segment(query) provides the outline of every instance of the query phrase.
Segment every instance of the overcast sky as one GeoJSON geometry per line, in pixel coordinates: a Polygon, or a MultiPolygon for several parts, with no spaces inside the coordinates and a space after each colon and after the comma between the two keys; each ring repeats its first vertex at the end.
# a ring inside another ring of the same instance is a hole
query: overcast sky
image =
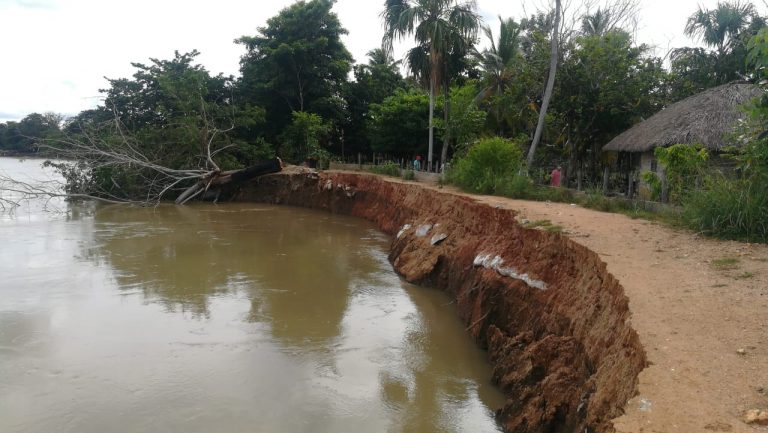
{"type": "MultiPolygon", "coordinates": [[[[147,62],[148,58],[170,59],[175,49],[184,52],[196,49],[202,53],[198,59],[212,74],[238,75],[238,60],[245,50],[232,42],[238,37],[253,34],[292,0],[223,0],[209,1],[185,0],[0,0],[0,40],[2,44],[0,67],[0,121],[17,120],[32,112],[54,112],[70,115],[99,104],[99,89],[107,86],[104,76],[112,78],[129,77],[134,71],[129,62],[147,62]]],[[[658,47],[657,55],[663,56],[672,47],[689,46],[695,44],[682,34],[686,19],[700,5],[713,8],[718,0],[641,0],[642,5],[637,32],[637,41],[658,47]]],[[[365,52],[380,45],[382,29],[378,14],[384,0],[338,0],[334,9],[349,34],[344,37],[344,42],[357,61],[365,61],[365,52]]],[[[521,18],[525,11],[531,13],[546,0],[478,0],[480,12],[486,21],[496,27],[497,16],[521,18]]],[[[756,2],[762,15],[766,12],[764,2],[756,2]]]]}

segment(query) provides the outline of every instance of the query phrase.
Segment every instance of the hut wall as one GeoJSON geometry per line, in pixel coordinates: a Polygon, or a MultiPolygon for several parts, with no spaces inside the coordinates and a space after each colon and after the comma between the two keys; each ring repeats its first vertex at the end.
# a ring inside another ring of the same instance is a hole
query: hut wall
{"type": "Polygon", "coordinates": [[[639,164],[637,167],[638,173],[637,177],[638,181],[638,186],[637,193],[639,198],[645,200],[651,200],[651,188],[643,179],[642,173],[649,171],[658,173],[658,167],[653,150],[642,152],[639,159],[639,164]]]}
{"type": "Polygon", "coordinates": [[[640,164],[638,168],[639,172],[642,173],[648,171],[657,172],[657,167],[656,160],[654,154],[652,150],[641,153],[640,159],[640,164]]]}

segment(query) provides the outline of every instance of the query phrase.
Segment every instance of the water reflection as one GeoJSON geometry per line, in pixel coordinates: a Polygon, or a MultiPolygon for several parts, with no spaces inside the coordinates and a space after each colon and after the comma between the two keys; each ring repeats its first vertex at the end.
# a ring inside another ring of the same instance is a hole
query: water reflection
{"type": "MultiPolygon", "coordinates": [[[[274,336],[288,345],[306,345],[309,340],[319,345],[338,336],[339,328],[347,303],[350,279],[374,271],[378,265],[367,252],[371,246],[360,240],[360,233],[351,221],[319,214],[308,215],[290,208],[224,205],[215,207],[185,207],[169,206],[149,209],[137,208],[109,207],[96,214],[95,248],[90,259],[108,262],[115,270],[120,289],[127,293],[139,291],[148,302],[161,302],[168,311],[183,311],[208,318],[210,298],[242,291],[253,302],[248,320],[269,323],[274,336]]],[[[381,242],[374,233],[369,233],[372,241],[381,242]]]]}

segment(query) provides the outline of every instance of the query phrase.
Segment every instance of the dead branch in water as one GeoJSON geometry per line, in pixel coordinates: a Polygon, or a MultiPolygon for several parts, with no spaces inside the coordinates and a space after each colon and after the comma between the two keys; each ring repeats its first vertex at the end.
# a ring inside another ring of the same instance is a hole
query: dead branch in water
{"type": "Polygon", "coordinates": [[[215,146],[215,137],[232,129],[217,129],[206,120],[200,136],[199,154],[180,155],[183,151],[183,146],[170,144],[155,147],[143,145],[115,116],[114,120],[88,129],[83,128],[80,134],[55,140],[44,140],[38,144],[40,149],[51,155],[56,155],[56,161],[46,161],[44,165],[55,168],[64,180],[33,183],[21,181],[0,174],[0,209],[15,208],[25,200],[56,197],[93,199],[113,203],[132,203],[144,205],[155,205],[166,199],[175,197],[176,204],[184,204],[195,198],[203,197],[212,189],[234,182],[241,182],[262,175],[280,171],[284,165],[279,158],[268,160],[240,170],[223,171],[213,158],[232,144],[215,146]],[[157,161],[172,161],[183,168],[170,167],[157,161]]]}

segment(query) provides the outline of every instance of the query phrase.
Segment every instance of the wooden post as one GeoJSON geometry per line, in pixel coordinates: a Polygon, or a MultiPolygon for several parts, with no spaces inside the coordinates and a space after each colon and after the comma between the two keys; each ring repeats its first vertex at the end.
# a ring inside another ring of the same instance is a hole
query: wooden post
{"type": "Polygon", "coordinates": [[[634,190],[634,170],[630,170],[629,172],[628,179],[628,189],[627,198],[631,200],[634,196],[635,191],[634,190]]]}
{"type": "Polygon", "coordinates": [[[603,195],[607,195],[609,183],[609,168],[607,165],[604,169],[603,178],[602,191],[603,195]]]}
{"type": "Polygon", "coordinates": [[[669,197],[667,176],[666,175],[666,171],[662,169],[661,171],[660,169],[661,189],[661,202],[664,203],[668,203],[669,197]]]}
{"type": "Polygon", "coordinates": [[[579,166],[577,170],[577,189],[578,191],[582,191],[582,166],[581,162],[579,162],[579,166]]]}

